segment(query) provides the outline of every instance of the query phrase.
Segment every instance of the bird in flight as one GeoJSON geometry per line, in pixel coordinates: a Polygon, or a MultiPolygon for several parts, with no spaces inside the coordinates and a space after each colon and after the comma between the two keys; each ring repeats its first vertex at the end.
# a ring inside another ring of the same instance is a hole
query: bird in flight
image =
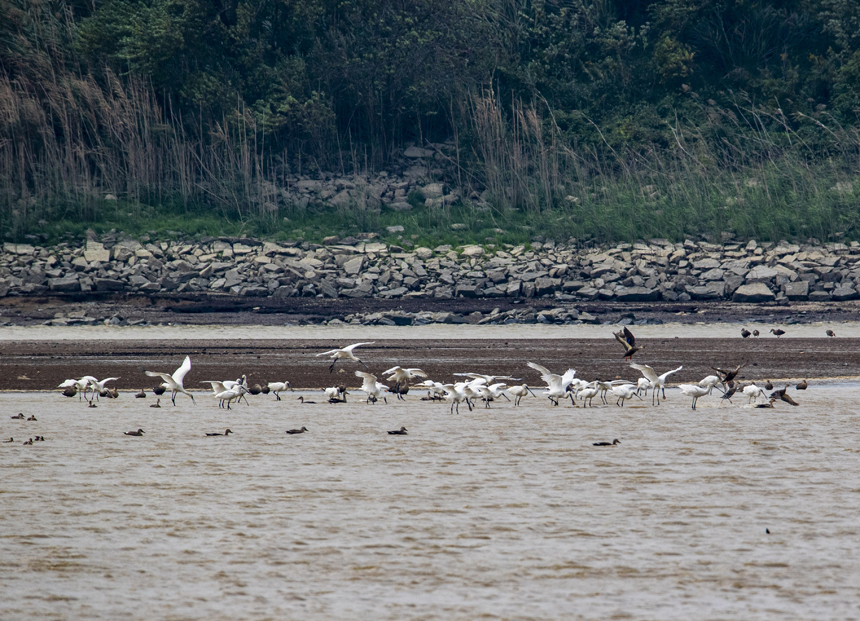
{"type": "Polygon", "coordinates": [[[625,350],[624,358],[630,360],[636,352],[645,348],[645,346],[636,346],[636,341],[635,337],[629,329],[625,325],[621,331],[614,333],[615,338],[624,346],[625,350]]]}

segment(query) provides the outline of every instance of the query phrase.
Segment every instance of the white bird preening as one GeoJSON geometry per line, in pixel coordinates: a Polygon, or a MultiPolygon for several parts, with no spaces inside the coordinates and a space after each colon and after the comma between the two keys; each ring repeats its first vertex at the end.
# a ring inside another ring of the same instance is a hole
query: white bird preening
{"type": "Polygon", "coordinates": [[[641,399],[637,392],[638,388],[637,385],[630,383],[625,383],[627,384],[613,385],[610,391],[617,397],[616,404],[618,406],[620,400],[620,406],[623,407],[625,401],[635,396],[641,399]]]}
{"type": "Polygon", "coordinates": [[[757,401],[758,397],[763,397],[767,402],[767,395],[764,389],[755,385],[756,384],[751,384],[743,388],[742,392],[749,397],[748,404],[754,401],[758,402],[757,401]]]}
{"type": "Polygon", "coordinates": [[[330,366],[330,373],[333,372],[334,367],[338,360],[344,360],[349,359],[360,363],[367,368],[367,365],[353,354],[354,349],[360,346],[373,344],[375,342],[363,342],[361,343],[355,343],[339,349],[335,349],[316,354],[317,357],[322,356],[329,355],[333,360],[330,366]]]}
{"type": "Polygon", "coordinates": [[[370,403],[372,398],[374,403],[381,397],[387,405],[387,400],[383,394],[388,391],[388,387],[377,381],[377,377],[375,375],[361,371],[355,371],[355,376],[363,379],[363,383],[360,389],[367,394],[367,403],[370,403]]]}
{"type": "Polygon", "coordinates": [[[507,384],[501,383],[496,383],[488,386],[481,383],[476,384],[472,382],[471,386],[478,394],[485,403],[486,408],[490,408],[490,402],[502,397],[509,401],[511,401],[504,392],[507,384]]]}
{"type": "Polygon", "coordinates": [[[175,397],[178,391],[192,398],[192,402],[194,402],[194,396],[184,388],[183,384],[184,378],[191,369],[191,363],[190,356],[187,355],[182,365],[171,375],[166,373],[158,372],[145,371],[146,375],[152,377],[161,377],[166,385],[167,389],[172,390],[172,401],[175,407],[175,397]]]}
{"type": "Polygon", "coordinates": [[[681,384],[678,386],[682,393],[692,398],[692,409],[695,410],[698,398],[707,395],[711,390],[709,387],[692,384],[681,384]]]}
{"type": "Polygon", "coordinates": [[[459,415],[459,403],[466,401],[469,411],[473,410],[469,397],[471,393],[467,383],[463,382],[459,382],[455,384],[444,384],[443,387],[447,394],[445,398],[451,402],[451,413],[454,414],[455,403],[456,405],[456,411],[459,415]]]}
{"type": "Polygon", "coordinates": [[[382,373],[387,381],[395,381],[394,390],[399,400],[405,400],[401,393],[401,389],[405,387],[408,389],[410,379],[416,377],[427,378],[427,374],[419,368],[404,368],[396,366],[382,373]]]}
{"type": "Polygon", "coordinates": [[[593,397],[598,395],[600,389],[598,382],[594,381],[580,388],[577,394],[577,396],[583,399],[583,406],[587,401],[592,408],[593,406],[593,397]]]}
{"type": "Polygon", "coordinates": [[[665,399],[665,383],[668,376],[683,369],[682,366],[658,376],[651,366],[633,363],[630,367],[640,371],[644,377],[648,379],[652,388],[652,406],[656,397],[658,406],[660,397],[658,391],[662,390],[664,399],[665,399]]]}
{"type": "Polygon", "coordinates": [[[279,395],[279,392],[289,389],[292,393],[294,391],[291,386],[289,380],[284,382],[272,382],[267,384],[270,391],[276,396],[276,400],[280,401],[281,399],[279,395]]]}

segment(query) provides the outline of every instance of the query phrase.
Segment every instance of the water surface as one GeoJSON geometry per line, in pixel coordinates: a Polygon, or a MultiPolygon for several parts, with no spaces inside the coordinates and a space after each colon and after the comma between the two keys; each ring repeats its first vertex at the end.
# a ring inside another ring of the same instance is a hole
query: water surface
{"type": "Polygon", "coordinates": [[[0,445],[0,589],[4,619],[456,619],[493,618],[767,619],[854,618],[860,616],[860,418],[855,407],[860,385],[814,386],[797,396],[800,408],[781,404],[774,410],[719,406],[716,398],[702,398],[695,413],[676,389],[659,408],[637,402],[632,407],[552,408],[542,399],[528,398],[519,409],[506,402],[452,416],[446,404],[421,402],[410,393],[407,401],[365,406],[355,394],[349,405],[299,405],[292,394],[280,402],[262,394],[228,412],[201,396],[196,406],[180,395],[176,407],[148,408],[154,401],[125,394],[94,409],[49,393],[0,394],[0,434],[17,442],[0,445]],[[38,415],[38,423],[8,419],[17,411],[38,415]],[[621,438],[619,447],[597,448],[591,442],[621,438]],[[283,430],[304,425],[310,433],[288,437],[283,430]],[[22,447],[20,441],[38,434],[47,442],[22,447]],[[203,436],[228,427],[235,432],[227,438],[203,436]],[[384,433],[403,425],[410,431],[404,438],[384,433]],[[144,428],[142,438],[123,436],[124,430],[144,428]]]}

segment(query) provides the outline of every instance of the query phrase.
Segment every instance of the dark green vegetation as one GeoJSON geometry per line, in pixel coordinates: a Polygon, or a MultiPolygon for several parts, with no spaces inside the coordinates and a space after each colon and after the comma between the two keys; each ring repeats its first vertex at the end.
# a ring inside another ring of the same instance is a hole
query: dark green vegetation
{"type": "Polygon", "coordinates": [[[565,0],[553,1],[493,0],[0,0],[0,213],[6,238],[119,226],[130,232],[178,230],[189,233],[246,233],[313,239],[400,224],[419,239],[520,241],[535,235],[609,240],[725,234],[762,239],[860,237],[859,216],[860,3],[848,0],[565,0]],[[452,140],[455,147],[441,174],[453,186],[485,193],[489,206],[471,204],[397,214],[378,209],[301,207],[280,200],[278,190],[297,175],[371,173],[392,167],[404,145],[452,140]],[[452,232],[455,221],[468,227],[452,232]]]}

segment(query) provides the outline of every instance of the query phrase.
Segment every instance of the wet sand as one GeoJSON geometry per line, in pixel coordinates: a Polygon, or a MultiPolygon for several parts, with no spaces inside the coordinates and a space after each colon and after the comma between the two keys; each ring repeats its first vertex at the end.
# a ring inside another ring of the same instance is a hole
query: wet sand
{"type": "MultiPolygon", "coordinates": [[[[339,339],[289,339],[81,340],[2,340],[0,362],[4,390],[52,390],[65,379],[90,375],[101,378],[119,376],[114,385],[123,390],[150,388],[158,382],[144,375],[144,369],[172,373],[182,362],[185,355],[191,355],[193,367],[185,381],[186,388],[204,390],[203,380],[236,378],[246,373],[250,384],[289,380],[295,388],[318,388],[343,383],[352,387],[360,384],[353,371],[366,369],[355,362],[338,363],[333,373],[329,373],[329,359],[314,354],[346,344],[339,339]]],[[[623,360],[621,347],[614,339],[554,338],[513,338],[505,339],[382,339],[356,350],[371,372],[378,373],[396,365],[421,367],[436,381],[453,381],[453,372],[476,372],[519,377],[531,385],[541,385],[538,374],[527,367],[526,362],[535,361],[559,373],[570,367],[585,379],[637,379],[640,375],[623,360]]],[[[740,374],[741,380],[840,378],[860,376],[860,338],[676,338],[640,338],[646,349],[636,354],[633,361],[651,365],[660,373],[683,365],[684,369],[670,378],[675,383],[696,381],[712,373],[711,367],[731,368],[744,362],[745,366],[740,374]]]]}

